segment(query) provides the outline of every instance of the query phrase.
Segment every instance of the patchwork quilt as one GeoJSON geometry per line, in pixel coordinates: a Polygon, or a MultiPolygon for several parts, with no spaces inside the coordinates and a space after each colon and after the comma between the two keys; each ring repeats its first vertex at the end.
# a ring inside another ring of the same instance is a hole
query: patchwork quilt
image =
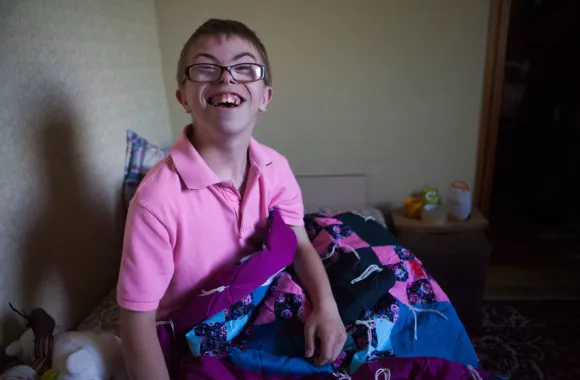
{"type": "MultiPolygon", "coordinates": [[[[251,379],[267,374],[269,378],[325,378],[354,379],[361,374],[383,375],[389,379],[407,378],[411,372],[417,374],[416,378],[425,378],[437,368],[437,373],[462,378],[484,379],[491,378],[489,373],[478,369],[478,360],[465,330],[447,296],[413,253],[400,245],[399,241],[383,226],[372,219],[350,212],[336,214],[320,213],[307,215],[305,219],[307,232],[327,271],[348,335],[347,341],[342,352],[334,363],[318,367],[304,355],[304,322],[313,308],[290,266],[283,270],[273,264],[269,273],[268,264],[260,264],[260,268],[270,276],[265,281],[239,295],[223,309],[190,327],[185,334],[189,353],[181,368],[181,379],[192,379],[203,373],[206,378],[251,379]],[[211,362],[220,374],[211,377],[205,365],[211,362]]],[[[223,300],[225,283],[216,283],[214,287],[199,297],[206,297],[212,292],[223,300]]]]}

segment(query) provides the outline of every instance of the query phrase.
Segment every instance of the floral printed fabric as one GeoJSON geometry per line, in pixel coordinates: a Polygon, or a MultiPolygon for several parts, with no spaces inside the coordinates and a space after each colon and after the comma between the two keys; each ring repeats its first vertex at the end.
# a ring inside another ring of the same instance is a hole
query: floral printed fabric
{"type": "MultiPolygon", "coordinates": [[[[353,215],[331,214],[317,214],[313,217],[306,217],[307,232],[321,258],[328,255],[326,268],[331,267],[333,258],[370,250],[376,254],[383,271],[388,271],[394,275],[395,285],[390,289],[386,289],[374,306],[367,309],[359,319],[346,325],[348,337],[344,350],[332,365],[334,371],[343,370],[353,375],[364,363],[375,362],[403,351],[402,347],[424,347],[423,354],[438,357],[437,348],[420,339],[435,339],[426,334],[427,329],[443,336],[451,331],[463,343],[462,350],[468,352],[469,341],[460,323],[449,324],[448,320],[453,320],[453,311],[445,294],[436,282],[423,267],[421,261],[410,251],[401,246],[393,236],[377,236],[382,233],[391,235],[387,229],[364,218],[351,224],[345,224],[343,220],[353,221],[353,215]],[[441,303],[446,303],[445,316],[421,308],[439,308],[441,303]],[[437,323],[437,330],[426,328],[423,322],[428,320],[437,323]],[[414,327],[416,318],[414,314],[418,315],[418,329],[414,327]],[[368,222],[371,230],[361,230],[368,222]],[[413,340],[416,332],[419,340],[413,340]],[[386,242],[393,244],[380,245],[386,242]]],[[[312,365],[303,355],[303,324],[313,308],[303,289],[288,273],[283,271],[275,276],[270,286],[263,286],[257,289],[249,296],[194,327],[186,336],[193,355],[204,355],[221,358],[234,356],[238,358],[242,368],[260,369],[266,373],[273,370],[277,373],[307,374],[314,370],[312,365]]],[[[457,352],[449,346],[448,357],[452,360],[457,352]]]]}
{"type": "Polygon", "coordinates": [[[227,308],[193,327],[186,335],[187,342],[190,350],[194,356],[207,355],[214,357],[222,357],[226,356],[231,347],[231,341],[243,331],[256,307],[264,298],[270,286],[271,285],[263,285],[252,292],[251,294],[227,308]]]}
{"type": "MultiPolygon", "coordinates": [[[[334,364],[352,374],[365,362],[374,362],[386,357],[394,355],[393,345],[401,346],[401,339],[407,343],[406,347],[412,347],[414,343],[405,336],[394,334],[394,327],[398,326],[397,331],[410,331],[414,334],[418,328],[420,332],[426,328],[421,323],[426,312],[420,312],[419,326],[415,327],[416,317],[411,313],[412,318],[400,319],[401,307],[405,308],[405,317],[409,314],[409,307],[416,308],[425,305],[436,309],[441,302],[447,305],[446,311],[453,317],[454,311],[448,302],[449,299],[437,283],[424,268],[420,260],[409,250],[400,245],[399,241],[384,227],[368,219],[348,213],[321,213],[305,216],[306,228],[315,248],[323,260],[328,260],[327,267],[333,264],[335,257],[331,257],[330,253],[337,252],[341,255],[368,249],[372,249],[377,256],[384,270],[391,271],[396,281],[393,287],[385,290],[385,294],[374,307],[368,310],[364,316],[355,322],[346,326],[349,337],[345,350],[334,364]]],[[[447,315],[443,316],[427,312],[432,321],[436,321],[439,333],[443,335],[447,332],[455,334],[465,344],[461,350],[470,353],[467,335],[461,324],[447,315]],[[453,324],[447,321],[453,319],[453,324]]],[[[436,348],[421,341],[421,345],[429,348],[421,353],[438,357],[436,348]]],[[[448,358],[460,360],[465,359],[450,347],[448,358]]]]}
{"type": "Polygon", "coordinates": [[[365,218],[350,212],[344,213],[322,213],[306,215],[305,220],[305,226],[313,245],[327,267],[340,259],[340,255],[352,254],[353,250],[368,248],[372,249],[385,269],[392,271],[397,281],[389,291],[394,297],[406,304],[426,304],[438,301],[449,301],[447,296],[436,282],[423,267],[421,261],[409,250],[403,247],[388,229],[368,218],[365,218]],[[380,245],[386,242],[393,243],[389,245],[380,245]],[[348,221],[350,226],[343,222],[348,221]]]}
{"type": "Polygon", "coordinates": [[[257,310],[255,324],[264,324],[280,320],[292,320],[304,322],[311,311],[312,307],[303,290],[292,278],[288,273],[282,272],[277,277],[263,302],[257,310]]]}

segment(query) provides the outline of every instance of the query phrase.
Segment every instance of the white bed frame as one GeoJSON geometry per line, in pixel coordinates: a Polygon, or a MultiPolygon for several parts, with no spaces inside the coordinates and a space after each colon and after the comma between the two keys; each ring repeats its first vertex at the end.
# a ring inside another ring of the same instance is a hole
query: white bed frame
{"type": "Polygon", "coordinates": [[[304,205],[306,209],[310,209],[319,207],[336,208],[367,206],[367,195],[366,176],[361,174],[353,175],[336,175],[314,176],[297,176],[297,180],[301,189],[304,205]]]}

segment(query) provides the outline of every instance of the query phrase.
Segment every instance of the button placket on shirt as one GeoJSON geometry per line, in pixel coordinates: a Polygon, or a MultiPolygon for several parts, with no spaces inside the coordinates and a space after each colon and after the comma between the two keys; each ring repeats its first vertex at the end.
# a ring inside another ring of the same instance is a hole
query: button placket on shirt
{"type": "Polygon", "coordinates": [[[220,190],[224,199],[229,203],[232,210],[234,214],[236,222],[236,228],[240,229],[239,228],[240,212],[240,199],[236,191],[232,182],[230,181],[224,181],[219,184],[220,190]]]}
{"type": "Polygon", "coordinates": [[[258,181],[260,175],[260,171],[256,167],[252,165],[248,173],[248,178],[245,191],[246,196],[241,198],[241,204],[239,217],[240,221],[239,228],[239,237],[242,238],[253,226],[248,226],[245,222],[245,208],[249,201],[252,196],[252,192],[254,187],[258,181]]]}

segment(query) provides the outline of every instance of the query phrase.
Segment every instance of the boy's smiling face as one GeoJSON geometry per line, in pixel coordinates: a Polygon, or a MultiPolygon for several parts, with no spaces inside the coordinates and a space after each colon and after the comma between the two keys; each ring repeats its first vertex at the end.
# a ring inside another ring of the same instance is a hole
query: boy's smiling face
{"type": "MultiPolygon", "coordinates": [[[[272,89],[265,84],[263,79],[254,82],[242,83],[237,82],[228,71],[224,71],[221,77],[215,82],[206,83],[187,80],[176,93],[177,98],[187,112],[191,114],[197,127],[201,127],[211,134],[228,135],[233,135],[246,131],[252,132],[258,113],[265,110],[272,97],[272,89]],[[226,101],[233,102],[235,106],[225,107],[217,104],[226,101]]],[[[203,36],[194,44],[188,53],[187,65],[198,64],[216,64],[222,66],[229,66],[242,63],[254,63],[263,64],[260,55],[253,45],[240,37],[220,35],[222,36],[203,36]]]]}

